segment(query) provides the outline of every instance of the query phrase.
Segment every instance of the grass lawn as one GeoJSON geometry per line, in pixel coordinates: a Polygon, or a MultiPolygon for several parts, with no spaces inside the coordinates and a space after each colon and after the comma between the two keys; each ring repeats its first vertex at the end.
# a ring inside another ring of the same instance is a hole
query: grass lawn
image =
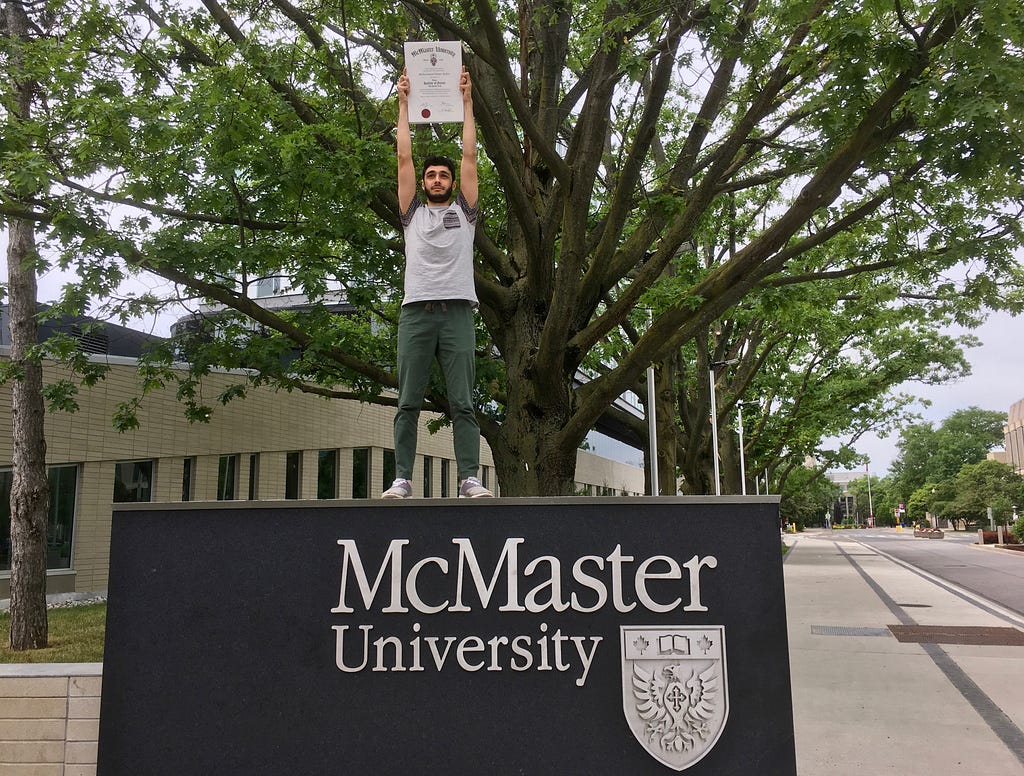
{"type": "Polygon", "coordinates": [[[105,602],[85,605],[53,608],[48,611],[49,648],[40,650],[16,651],[10,650],[10,612],[0,612],[0,663],[63,663],[102,662],[103,657],[106,609],[105,602]]]}

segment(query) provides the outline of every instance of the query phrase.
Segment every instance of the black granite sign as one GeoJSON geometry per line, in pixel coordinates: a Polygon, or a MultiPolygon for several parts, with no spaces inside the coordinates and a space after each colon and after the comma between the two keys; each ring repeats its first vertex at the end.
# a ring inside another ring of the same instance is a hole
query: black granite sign
{"type": "Polygon", "coordinates": [[[777,502],[773,499],[583,499],[236,504],[126,507],[114,512],[98,767],[99,776],[246,774],[652,774],[680,771],[719,776],[788,776],[796,772],[777,502]]]}

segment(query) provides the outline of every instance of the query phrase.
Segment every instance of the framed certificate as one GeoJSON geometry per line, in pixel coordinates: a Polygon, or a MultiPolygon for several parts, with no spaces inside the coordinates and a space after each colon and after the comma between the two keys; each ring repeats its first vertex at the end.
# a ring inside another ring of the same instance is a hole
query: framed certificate
{"type": "Polygon", "coordinates": [[[427,123],[462,122],[464,118],[462,98],[459,86],[462,64],[461,41],[420,41],[404,43],[405,65],[409,82],[409,123],[427,123]]]}

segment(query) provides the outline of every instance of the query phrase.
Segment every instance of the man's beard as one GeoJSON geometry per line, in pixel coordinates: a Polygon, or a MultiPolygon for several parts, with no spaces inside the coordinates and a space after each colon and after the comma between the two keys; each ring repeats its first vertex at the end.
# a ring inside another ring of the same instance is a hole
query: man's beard
{"type": "Polygon", "coordinates": [[[453,186],[449,186],[442,192],[436,192],[431,189],[425,189],[425,194],[429,203],[434,204],[446,204],[452,199],[453,186]]]}

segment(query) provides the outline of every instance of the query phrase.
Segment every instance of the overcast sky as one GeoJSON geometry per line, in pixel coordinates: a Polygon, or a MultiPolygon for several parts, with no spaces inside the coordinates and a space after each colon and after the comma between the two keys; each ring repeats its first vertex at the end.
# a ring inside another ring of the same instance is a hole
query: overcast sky
{"type": "MultiPolygon", "coordinates": [[[[923,419],[931,422],[936,427],[953,412],[973,406],[1008,414],[1011,404],[1024,399],[1024,316],[1012,317],[1004,312],[991,315],[984,325],[972,332],[982,343],[979,347],[968,349],[965,354],[972,367],[972,375],[960,381],[940,386],[928,386],[915,383],[904,384],[899,391],[932,401],[932,406],[919,410],[923,419]]],[[[864,435],[855,446],[859,452],[870,456],[871,474],[884,475],[896,454],[897,435],[886,439],[864,435]]]]}

